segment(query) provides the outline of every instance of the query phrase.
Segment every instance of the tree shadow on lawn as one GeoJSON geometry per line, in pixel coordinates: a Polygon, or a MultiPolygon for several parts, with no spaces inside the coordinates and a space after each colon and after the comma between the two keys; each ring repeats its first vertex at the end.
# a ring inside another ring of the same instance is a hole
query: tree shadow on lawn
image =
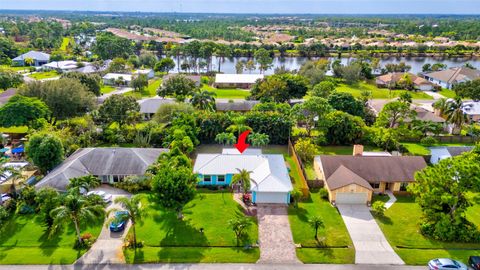
{"type": "Polygon", "coordinates": [[[156,220],[162,220],[162,227],[167,228],[166,235],[160,242],[160,246],[209,246],[209,242],[205,235],[201,230],[201,228],[197,228],[192,225],[188,220],[182,220],[178,219],[176,213],[172,212],[165,212],[157,216],[156,220]]]}
{"type": "Polygon", "coordinates": [[[292,204],[291,206],[290,204],[288,214],[294,216],[292,215],[299,217],[297,218],[303,222],[308,222],[309,220],[309,218],[308,211],[300,206],[299,205],[296,209],[292,204]]]}
{"type": "Polygon", "coordinates": [[[0,228],[0,246],[1,246],[5,243],[11,238],[15,236],[17,231],[22,230],[20,229],[26,225],[27,224],[18,222],[14,215],[12,213],[12,216],[8,222],[4,224],[0,228]]]}
{"type": "Polygon", "coordinates": [[[374,218],[377,218],[375,219],[383,224],[388,225],[392,225],[393,223],[390,217],[384,216],[380,216],[373,213],[371,213],[374,218]]]}

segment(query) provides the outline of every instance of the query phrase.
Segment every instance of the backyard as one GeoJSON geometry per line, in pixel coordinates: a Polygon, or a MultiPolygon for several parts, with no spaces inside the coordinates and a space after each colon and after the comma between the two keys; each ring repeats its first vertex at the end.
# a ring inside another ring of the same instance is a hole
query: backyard
{"type": "Polygon", "coordinates": [[[145,88],[141,91],[140,92],[136,91],[131,91],[124,94],[128,96],[133,96],[138,99],[144,98],[147,97],[155,97],[157,94],[157,90],[160,86],[162,82],[162,80],[160,79],[153,79],[149,81],[148,87],[145,88]]]}
{"type": "MultiPolygon", "coordinates": [[[[408,150],[409,154],[414,155],[430,155],[430,148],[419,143],[402,143],[403,146],[408,150]]],[[[447,146],[466,146],[471,145],[473,144],[465,143],[444,143],[440,144],[433,145],[430,147],[447,146]]]]}
{"type": "MultiPolygon", "coordinates": [[[[376,218],[379,225],[389,242],[400,257],[404,260],[406,264],[417,265],[424,265],[433,258],[439,258],[446,257],[460,260],[466,263],[470,255],[478,255],[480,251],[480,244],[468,243],[449,243],[437,241],[424,237],[419,230],[419,224],[422,214],[421,209],[412,197],[404,196],[398,196],[397,201],[392,207],[385,211],[385,217],[381,218],[376,218]]],[[[480,209],[480,205],[476,204],[467,211],[467,218],[478,226],[480,223],[480,215],[477,213],[480,209]]]]}
{"type": "MultiPolygon", "coordinates": [[[[73,248],[76,239],[73,226],[51,236],[46,232],[42,220],[39,215],[29,214],[31,215],[24,215],[16,214],[1,227],[0,234],[0,264],[71,264],[87,250],[77,250],[73,248]]],[[[103,221],[96,224],[81,225],[82,233],[91,233],[94,237],[98,236],[102,227],[103,221]]]]}
{"type": "Polygon", "coordinates": [[[250,93],[248,90],[236,89],[218,89],[207,85],[203,85],[201,90],[207,90],[215,93],[216,94],[216,98],[221,99],[244,99],[250,95],[250,93]]]}
{"type": "Polygon", "coordinates": [[[295,244],[301,244],[302,248],[297,248],[297,256],[303,263],[332,263],[349,264],[354,263],[354,250],[353,245],[347,230],[339,213],[327,200],[321,199],[318,190],[311,190],[310,196],[311,197],[299,203],[298,208],[290,205],[288,211],[290,224],[295,244]],[[310,226],[309,221],[314,216],[319,216],[323,221],[326,227],[319,229],[318,233],[319,243],[314,239],[314,229],[310,226]]]}
{"type": "MultiPolygon", "coordinates": [[[[335,89],[340,92],[347,92],[351,94],[356,97],[360,97],[362,92],[366,90],[371,92],[373,99],[389,99],[397,97],[401,95],[406,90],[397,90],[381,89],[376,86],[375,85],[363,82],[361,82],[356,85],[349,85],[342,83],[335,89]]],[[[420,91],[417,92],[413,91],[408,91],[412,96],[413,99],[419,99],[428,100],[433,99],[431,96],[420,91]]]]}
{"type": "Polygon", "coordinates": [[[213,191],[201,189],[193,201],[187,204],[183,211],[184,216],[183,220],[178,219],[175,212],[166,210],[157,204],[155,196],[151,194],[141,194],[142,203],[146,205],[146,214],[144,219],[137,227],[137,238],[144,242],[144,247],[135,251],[128,249],[124,252],[128,263],[178,262],[190,263],[225,262],[239,262],[252,263],[257,261],[259,257],[259,248],[244,248],[248,244],[256,244],[258,237],[258,229],[255,217],[251,217],[252,225],[248,231],[249,240],[237,247],[234,233],[228,225],[228,221],[237,217],[244,216],[242,209],[233,199],[232,194],[228,191],[213,191]]]}

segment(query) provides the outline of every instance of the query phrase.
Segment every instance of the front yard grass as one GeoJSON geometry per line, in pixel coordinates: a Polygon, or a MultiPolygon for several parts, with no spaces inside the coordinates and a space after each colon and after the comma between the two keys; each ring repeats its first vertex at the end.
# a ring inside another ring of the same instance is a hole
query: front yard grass
{"type": "Polygon", "coordinates": [[[440,94],[446,97],[447,98],[455,98],[456,96],[456,95],[455,91],[444,88],[442,88],[442,90],[438,92],[440,94]]]}
{"type": "MultiPolygon", "coordinates": [[[[87,251],[85,250],[77,250],[73,248],[76,238],[73,226],[63,229],[61,232],[49,237],[49,233],[45,231],[45,228],[39,215],[32,214],[30,215],[22,215],[16,214],[0,228],[0,264],[71,264],[87,251]]],[[[103,225],[103,221],[87,225],[82,225],[82,233],[90,232],[94,237],[98,237],[103,225]]]]}
{"type": "Polygon", "coordinates": [[[152,194],[140,194],[142,202],[146,207],[146,216],[143,221],[137,225],[137,236],[139,240],[144,242],[144,247],[137,250],[136,255],[131,249],[124,252],[129,263],[172,262],[232,262],[255,262],[259,256],[259,251],[255,249],[243,249],[244,244],[256,244],[258,237],[258,228],[256,219],[251,216],[252,224],[248,231],[249,239],[239,247],[237,247],[234,233],[228,225],[228,221],[237,217],[244,216],[241,207],[233,199],[232,194],[228,191],[211,191],[201,188],[194,200],[187,204],[183,211],[184,216],[183,220],[179,220],[175,212],[166,210],[156,203],[156,197],[152,194]]]}
{"type": "MultiPolygon", "coordinates": [[[[407,90],[396,90],[382,89],[377,87],[376,85],[364,82],[361,82],[355,85],[349,85],[342,83],[336,88],[336,91],[341,92],[347,92],[351,94],[356,97],[360,97],[363,90],[367,90],[371,92],[373,99],[391,99],[399,96],[407,90]]],[[[412,96],[413,99],[431,100],[433,98],[429,95],[420,91],[414,92],[416,91],[408,91],[412,96]]]]}
{"type": "Polygon", "coordinates": [[[223,99],[244,99],[250,95],[250,91],[249,90],[235,89],[220,89],[212,87],[207,85],[203,85],[201,89],[203,90],[207,90],[215,93],[216,94],[216,98],[223,99]]]}
{"type": "Polygon", "coordinates": [[[294,242],[301,244],[302,248],[297,248],[297,257],[305,263],[336,263],[349,264],[354,263],[354,250],[352,242],[342,219],[336,208],[335,208],[326,200],[321,199],[318,190],[312,190],[309,198],[299,203],[298,208],[290,205],[288,210],[289,220],[293,236],[294,242]],[[308,220],[314,216],[319,216],[325,224],[325,228],[319,229],[318,238],[322,241],[320,246],[314,238],[314,231],[308,220]]]}
{"type": "MultiPolygon", "coordinates": [[[[407,196],[397,196],[397,200],[392,207],[385,211],[385,217],[382,218],[376,217],[377,222],[382,230],[387,239],[397,253],[407,264],[416,265],[424,265],[433,258],[446,257],[456,259],[466,263],[470,255],[476,254],[480,254],[480,243],[471,243],[443,242],[430,239],[422,235],[419,230],[419,224],[421,219],[422,213],[420,206],[415,202],[413,197],[407,196]]],[[[480,224],[479,216],[474,212],[479,210],[479,206],[475,205],[473,209],[469,209],[467,216],[470,220],[476,224],[480,224]],[[473,210],[474,214],[469,213],[473,210]]]]}
{"type": "Polygon", "coordinates": [[[116,90],[116,88],[112,86],[108,85],[104,85],[103,87],[102,85],[100,92],[103,94],[107,94],[112,92],[116,90]]]}
{"type": "Polygon", "coordinates": [[[149,81],[149,85],[141,91],[137,91],[133,90],[126,93],[124,95],[136,97],[134,98],[138,99],[144,98],[155,97],[157,94],[157,90],[160,86],[163,80],[159,79],[153,79],[149,81]]]}
{"type": "Polygon", "coordinates": [[[53,78],[60,76],[60,74],[56,71],[48,71],[44,72],[36,72],[29,75],[27,76],[29,77],[38,80],[53,78]]]}

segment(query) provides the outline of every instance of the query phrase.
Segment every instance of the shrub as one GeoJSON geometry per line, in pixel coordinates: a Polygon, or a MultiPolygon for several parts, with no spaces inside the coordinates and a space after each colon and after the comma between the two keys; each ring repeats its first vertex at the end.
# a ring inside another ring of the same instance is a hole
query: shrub
{"type": "Polygon", "coordinates": [[[434,138],[430,136],[428,136],[426,137],[421,139],[420,142],[423,145],[428,147],[434,145],[438,143],[438,141],[434,138]]]}
{"type": "Polygon", "coordinates": [[[0,225],[2,225],[9,217],[9,213],[6,208],[0,205],[0,225]]]}
{"type": "Polygon", "coordinates": [[[380,201],[375,201],[372,205],[372,212],[376,215],[381,217],[384,216],[384,213],[386,209],[385,204],[384,202],[380,201]]]}
{"type": "Polygon", "coordinates": [[[295,149],[297,154],[301,160],[305,163],[311,163],[315,154],[316,154],[316,146],[311,142],[313,141],[309,138],[300,138],[295,144],[295,149]]]}
{"type": "Polygon", "coordinates": [[[143,176],[128,176],[123,179],[123,181],[115,183],[114,186],[116,187],[124,190],[131,193],[137,193],[141,191],[151,190],[151,179],[147,177],[143,176]]]}
{"type": "Polygon", "coordinates": [[[327,192],[326,188],[322,188],[319,190],[319,194],[322,199],[327,200],[328,200],[329,196],[328,191],[327,192]]]}

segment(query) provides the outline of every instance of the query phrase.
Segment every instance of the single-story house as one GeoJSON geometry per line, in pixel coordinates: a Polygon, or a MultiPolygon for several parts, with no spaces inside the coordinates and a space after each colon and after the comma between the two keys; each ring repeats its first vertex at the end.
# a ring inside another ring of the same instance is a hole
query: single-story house
{"type": "Polygon", "coordinates": [[[435,164],[444,159],[457,156],[462,154],[462,153],[471,151],[475,147],[471,146],[455,146],[453,147],[442,146],[438,147],[429,147],[431,155],[430,163],[435,164]]]}
{"type": "Polygon", "coordinates": [[[13,63],[18,66],[26,66],[25,59],[32,59],[33,61],[32,66],[38,67],[48,63],[50,60],[50,55],[46,53],[35,51],[30,51],[26,53],[16,57],[12,60],[13,63]]]}
{"type": "Polygon", "coordinates": [[[256,104],[260,103],[260,101],[248,100],[236,100],[231,102],[227,101],[216,101],[216,110],[219,111],[227,111],[246,112],[252,110],[252,109],[256,104]]]}
{"type": "Polygon", "coordinates": [[[158,110],[162,105],[166,104],[175,103],[174,101],[170,99],[160,98],[150,98],[148,99],[143,99],[136,101],[139,103],[140,107],[140,113],[143,119],[147,120],[152,118],[153,116],[158,110]]]}
{"type": "Polygon", "coordinates": [[[153,70],[154,69],[140,69],[133,72],[134,75],[146,75],[148,79],[150,79],[154,78],[155,74],[153,70]]]}
{"type": "Polygon", "coordinates": [[[263,74],[216,74],[214,86],[218,88],[237,88],[248,89],[252,88],[255,83],[259,80],[263,80],[264,76],[263,74]]]}
{"type": "Polygon", "coordinates": [[[395,88],[400,81],[404,78],[405,74],[408,74],[412,81],[413,85],[414,88],[423,91],[430,91],[434,89],[434,85],[427,80],[421,77],[415,75],[411,73],[405,73],[397,72],[395,73],[390,73],[383,75],[380,76],[376,78],[376,83],[378,87],[385,88],[395,88]]]}
{"type": "Polygon", "coordinates": [[[106,75],[102,77],[103,81],[105,85],[122,85],[126,86],[130,85],[133,78],[133,75],[129,74],[111,73],[107,73],[106,75]]]}
{"type": "Polygon", "coordinates": [[[47,64],[42,65],[42,69],[47,70],[55,70],[61,72],[68,72],[73,71],[79,68],[77,62],[72,60],[67,60],[65,61],[54,61],[47,64]]]}
{"type": "Polygon", "coordinates": [[[242,155],[235,149],[224,149],[221,154],[199,154],[196,159],[193,171],[198,174],[199,182],[199,186],[220,185],[230,185],[233,176],[243,169],[250,171],[252,200],[253,203],[269,203],[288,204],[290,201],[290,193],[293,189],[288,171],[284,159],[282,155],[272,155],[262,154],[261,150],[255,149],[247,149],[242,155]]]}
{"type": "Polygon", "coordinates": [[[409,183],[414,182],[414,173],[428,166],[423,157],[415,156],[363,155],[363,146],[357,144],[354,148],[354,155],[322,155],[314,157],[314,167],[318,179],[323,180],[324,186],[328,192],[330,202],[338,204],[367,204],[371,202],[373,193],[376,192],[381,193],[389,191],[395,193],[405,192],[409,183]]]}
{"type": "Polygon", "coordinates": [[[10,88],[0,93],[0,105],[3,105],[9,101],[11,97],[12,97],[17,94],[17,89],[13,88],[10,88]]]}
{"type": "Polygon", "coordinates": [[[480,102],[476,101],[471,101],[469,102],[464,102],[462,108],[463,111],[466,115],[470,122],[480,122],[480,102]]]}
{"type": "Polygon", "coordinates": [[[450,89],[456,84],[473,80],[480,78],[480,70],[475,70],[470,68],[464,67],[455,67],[446,70],[438,71],[424,74],[425,79],[444,88],[450,89]]]}
{"type": "MultiPolygon", "coordinates": [[[[424,121],[431,121],[435,123],[445,124],[446,120],[440,116],[435,114],[434,112],[429,110],[424,107],[412,103],[410,108],[416,112],[417,113],[416,118],[417,120],[424,121]]],[[[368,105],[371,110],[375,115],[376,116],[378,116],[381,111],[386,104],[393,101],[389,100],[372,100],[370,101],[369,101],[368,105]]],[[[408,119],[403,120],[406,122],[410,122],[412,120],[408,119]]]]}
{"type": "Polygon", "coordinates": [[[36,188],[51,187],[64,192],[71,179],[88,175],[92,175],[99,178],[102,183],[113,183],[121,181],[127,176],[137,175],[139,176],[144,175],[148,167],[155,162],[162,152],[168,152],[168,149],[158,148],[80,148],[62,163],[49,173],[40,181],[35,186],[36,188]]]}
{"type": "Polygon", "coordinates": [[[200,87],[201,83],[201,76],[197,75],[191,75],[177,74],[173,74],[172,73],[165,75],[163,78],[163,83],[164,83],[169,80],[169,79],[179,75],[182,75],[187,78],[195,82],[195,85],[198,87],[200,87]]]}

